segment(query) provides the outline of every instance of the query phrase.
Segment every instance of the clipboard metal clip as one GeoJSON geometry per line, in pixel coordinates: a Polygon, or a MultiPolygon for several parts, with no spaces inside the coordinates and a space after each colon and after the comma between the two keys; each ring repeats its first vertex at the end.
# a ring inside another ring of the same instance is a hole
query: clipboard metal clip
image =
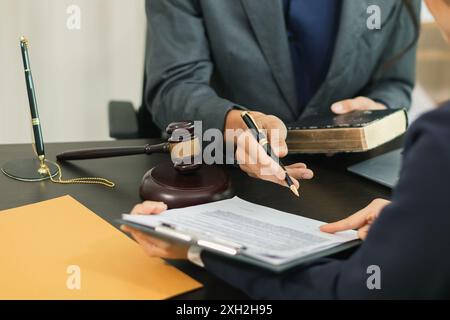
{"type": "Polygon", "coordinates": [[[178,231],[175,228],[169,225],[165,224],[161,224],[160,226],[157,226],[153,229],[157,232],[165,235],[171,237],[173,237],[180,240],[188,242],[190,242],[194,239],[189,235],[178,231]]]}
{"type": "Polygon", "coordinates": [[[206,248],[230,255],[234,256],[240,253],[240,252],[243,248],[242,246],[238,245],[231,244],[226,244],[221,241],[219,242],[220,241],[215,242],[207,240],[198,240],[197,243],[198,246],[206,248]]]}
{"type": "Polygon", "coordinates": [[[240,251],[244,249],[244,247],[238,244],[228,241],[216,238],[208,239],[197,239],[189,234],[180,232],[175,225],[163,222],[160,225],[155,227],[156,232],[188,242],[196,241],[196,244],[200,247],[202,247],[225,254],[234,256],[240,253],[240,251]]]}

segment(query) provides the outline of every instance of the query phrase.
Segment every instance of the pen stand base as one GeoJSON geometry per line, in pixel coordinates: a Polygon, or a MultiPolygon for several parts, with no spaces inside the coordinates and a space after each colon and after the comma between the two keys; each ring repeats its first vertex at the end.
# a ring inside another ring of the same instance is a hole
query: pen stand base
{"type": "MultiPolygon", "coordinates": [[[[34,182],[43,181],[49,179],[48,174],[40,174],[38,171],[40,167],[40,161],[37,159],[20,159],[18,160],[14,160],[7,163],[2,166],[1,171],[7,176],[13,179],[26,182],[34,182]]],[[[46,164],[51,172],[52,177],[55,177],[59,171],[56,165],[46,160],[46,164]]]]}
{"type": "Polygon", "coordinates": [[[227,199],[234,196],[234,192],[231,186],[231,182],[225,170],[221,167],[213,165],[202,165],[197,169],[187,173],[182,173],[174,168],[173,164],[169,162],[158,165],[147,172],[143,178],[140,189],[140,195],[143,200],[160,201],[166,203],[170,209],[197,205],[227,199]]]}

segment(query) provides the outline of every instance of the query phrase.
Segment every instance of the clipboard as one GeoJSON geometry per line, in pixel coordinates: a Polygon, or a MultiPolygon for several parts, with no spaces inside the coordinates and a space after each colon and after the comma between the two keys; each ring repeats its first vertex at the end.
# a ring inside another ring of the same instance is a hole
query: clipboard
{"type": "Polygon", "coordinates": [[[357,247],[362,241],[358,239],[350,241],[305,255],[297,259],[281,264],[272,264],[247,255],[245,246],[220,239],[203,238],[177,230],[173,226],[166,224],[162,224],[154,227],[146,226],[118,218],[117,223],[125,225],[176,245],[190,246],[195,245],[211,253],[225,257],[231,260],[251,265],[275,273],[280,273],[313,261],[322,258],[353,248],[357,247]]]}

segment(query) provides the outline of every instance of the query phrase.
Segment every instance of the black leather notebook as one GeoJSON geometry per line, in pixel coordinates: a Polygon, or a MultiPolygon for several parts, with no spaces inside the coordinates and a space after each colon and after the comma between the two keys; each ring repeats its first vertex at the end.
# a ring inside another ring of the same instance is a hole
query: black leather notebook
{"type": "Polygon", "coordinates": [[[399,111],[397,110],[388,109],[386,110],[355,111],[347,114],[339,115],[332,114],[324,115],[314,115],[306,117],[295,123],[287,126],[290,130],[311,129],[319,129],[342,128],[361,128],[383,119],[390,115],[399,111]]]}
{"type": "Polygon", "coordinates": [[[406,131],[408,125],[407,112],[403,109],[388,109],[385,110],[357,111],[342,115],[317,115],[306,117],[294,124],[288,125],[288,131],[287,142],[290,153],[328,153],[351,152],[361,152],[370,150],[396,138],[406,131]]]}

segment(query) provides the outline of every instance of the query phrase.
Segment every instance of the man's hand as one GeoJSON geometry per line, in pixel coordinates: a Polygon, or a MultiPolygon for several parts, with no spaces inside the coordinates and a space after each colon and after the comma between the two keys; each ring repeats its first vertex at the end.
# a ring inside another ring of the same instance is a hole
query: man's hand
{"type": "Polygon", "coordinates": [[[383,199],[375,199],[366,207],[354,214],[345,219],[333,223],[327,224],[321,227],[320,230],[324,232],[330,233],[334,233],[347,230],[358,229],[358,234],[359,238],[364,240],[366,237],[372,224],[376,219],[384,208],[386,206],[391,202],[383,199]]]}
{"type": "MultiPolygon", "coordinates": [[[[285,186],[285,173],[278,163],[268,156],[261,145],[256,141],[251,132],[247,129],[240,116],[241,111],[235,110],[231,110],[227,116],[225,130],[225,140],[234,142],[237,146],[235,155],[241,169],[250,176],[273,182],[285,186]],[[240,130],[239,135],[235,130],[240,130]]],[[[267,115],[257,112],[251,112],[252,116],[255,120],[260,129],[264,131],[268,139],[274,154],[277,158],[282,158],[286,156],[288,152],[286,141],[287,133],[286,127],[280,119],[272,115],[267,115]]],[[[314,174],[304,163],[297,163],[286,167],[287,171],[297,188],[299,187],[298,179],[311,179],[314,174]]]]}
{"type": "MultiPolygon", "coordinates": [[[[130,234],[149,256],[170,259],[187,259],[188,246],[173,245],[170,243],[154,237],[128,226],[122,225],[121,230],[130,234]]],[[[150,215],[159,214],[167,209],[167,205],[160,202],[146,201],[141,204],[136,205],[130,214],[137,215],[139,214],[144,215],[150,215]]]]}
{"type": "Polygon", "coordinates": [[[374,101],[369,98],[360,96],[353,99],[349,99],[340,101],[335,103],[330,107],[332,111],[337,114],[345,114],[357,110],[377,110],[388,109],[384,104],[378,103],[374,101]]]}

